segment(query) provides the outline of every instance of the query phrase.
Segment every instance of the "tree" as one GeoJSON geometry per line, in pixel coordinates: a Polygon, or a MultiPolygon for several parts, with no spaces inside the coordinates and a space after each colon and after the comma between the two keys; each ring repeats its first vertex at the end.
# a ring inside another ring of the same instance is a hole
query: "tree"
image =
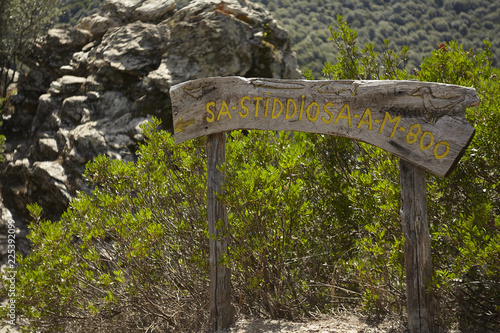
{"type": "Polygon", "coordinates": [[[3,0],[0,5],[0,80],[3,90],[0,95],[5,97],[8,85],[14,81],[13,71],[18,71],[22,67],[22,63],[18,59],[26,54],[37,38],[46,32],[56,17],[60,14],[61,0],[3,0]]]}
{"type": "MultiPolygon", "coordinates": [[[[9,85],[14,82],[16,72],[20,70],[23,64],[18,60],[29,51],[36,39],[47,30],[53,21],[60,13],[60,6],[61,0],[2,0],[0,3],[0,116],[3,110],[2,106],[6,97],[9,85]]],[[[2,147],[6,137],[0,134],[0,147],[2,147]]],[[[0,155],[4,149],[0,148],[0,155]]]]}

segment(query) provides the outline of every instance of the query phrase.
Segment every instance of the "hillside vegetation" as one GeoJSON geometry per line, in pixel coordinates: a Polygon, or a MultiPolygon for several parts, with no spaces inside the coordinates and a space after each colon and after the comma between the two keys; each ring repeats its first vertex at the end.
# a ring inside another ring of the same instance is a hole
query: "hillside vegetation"
{"type": "Polygon", "coordinates": [[[385,38],[390,41],[389,46],[396,49],[409,45],[407,69],[412,69],[421,63],[423,56],[427,55],[442,43],[454,40],[464,46],[466,50],[473,48],[482,48],[483,40],[487,39],[492,42],[492,51],[494,55],[493,65],[497,64],[500,57],[500,2],[493,0],[346,0],[331,1],[322,0],[257,0],[269,9],[275,18],[290,34],[302,70],[309,68],[318,78],[325,61],[332,61],[338,52],[332,43],[328,41],[329,35],[328,27],[332,24],[339,13],[348,23],[359,32],[359,43],[372,42],[378,45],[377,53],[383,51],[385,38]]]}
{"type": "Polygon", "coordinates": [[[86,17],[98,12],[102,5],[103,0],[62,0],[63,4],[63,14],[59,18],[59,23],[68,23],[71,25],[76,25],[81,18],[86,17]]]}

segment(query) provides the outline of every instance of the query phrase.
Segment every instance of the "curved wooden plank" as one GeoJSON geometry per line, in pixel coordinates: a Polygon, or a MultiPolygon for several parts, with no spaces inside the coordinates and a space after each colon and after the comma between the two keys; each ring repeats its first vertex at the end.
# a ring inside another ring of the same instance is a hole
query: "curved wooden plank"
{"type": "Polygon", "coordinates": [[[172,87],[170,93],[172,102],[175,139],[176,143],[200,136],[240,129],[300,131],[341,136],[372,144],[440,176],[447,176],[460,158],[473,136],[474,128],[468,124],[465,118],[465,108],[480,104],[475,89],[445,84],[414,81],[318,81],[231,77],[214,77],[185,82],[172,87]]]}

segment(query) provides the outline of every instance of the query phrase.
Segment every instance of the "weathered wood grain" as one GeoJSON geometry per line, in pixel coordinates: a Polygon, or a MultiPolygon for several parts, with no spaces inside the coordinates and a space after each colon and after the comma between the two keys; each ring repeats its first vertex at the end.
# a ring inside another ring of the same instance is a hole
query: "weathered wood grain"
{"type": "Polygon", "coordinates": [[[190,81],[173,86],[170,91],[172,103],[175,138],[176,143],[200,136],[239,129],[281,130],[321,133],[346,137],[372,144],[440,176],[448,176],[474,135],[474,128],[467,123],[464,112],[467,107],[478,105],[479,100],[474,89],[452,85],[414,81],[324,81],[288,80],[233,77],[217,77],[190,81]]]}
{"type": "Polygon", "coordinates": [[[408,321],[409,333],[431,333],[436,332],[434,318],[435,305],[432,293],[431,243],[431,239],[427,219],[426,186],[425,170],[401,159],[400,164],[401,206],[401,216],[403,233],[405,240],[404,249],[406,280],[408,321]]]}
{"type": "Polygon", "coordinates": [[[230,302],[231,297],[230,288],[230,269],[220,263],[228,256],[228,247],[226,236],[228,225],[226,208],[223,205],[217,198],[223,191],[224,174],[218,167],[225,164],[225,153],[226,133],[216,133],[208,136],[206,145],[207,157],[207,201],[208,223],[210,255],[209,261],[210,267],[210,325],[213,332],[228,328],[233,322],[234,316],[234,312],[230,302]]]}

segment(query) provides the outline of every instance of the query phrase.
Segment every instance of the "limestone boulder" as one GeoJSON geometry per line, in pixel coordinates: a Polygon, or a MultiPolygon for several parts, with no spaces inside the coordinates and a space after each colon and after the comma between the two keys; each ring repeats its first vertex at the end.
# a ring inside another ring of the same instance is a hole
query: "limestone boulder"
{"type": "Polygon", "coordinates": [[[41,161],[37,162],[34,162],[30,170],[29,177],[29,181],[27,186],[28,190],[28,196],[35,200],[40,206],[44,207],[51,206],[51,210],[60,214],[65,210],[72,197],[67,187],[67,176],[64,167],[56,161],[41,161]]]}
{"type": "Polygon", "coordinates": [[[110,119],[118,118],[127,113],[130,113],[132,103],[122,92],[116,91],[105,91],[94,103],[94,107],[98,117],[101,118],[112,118],[110,119]]]}
{"type": "Polygon", "coordinates": [[[144,23],[139,20],[126,26],[113,28],[109,29],[102,41],[95,51],[95,59],[104,61],[108,66],[117,71],[133,75],[145,74],[158,67],[162,54],[166,49],[169,31],[167,27],[144,23]]]}
{"type": "Polygon", "coordinates": [[[94,38],[100,38],[111,28],[120,26],[119,21],[109,17],[102,16],[98,14],[92,15],[92,16],[81,19],[78,24],[77,28],[89,31],[94,38]]]}
{"type": "Polygon", "coordinates": [[[167,15],[175,10],[175,0],[145,0],[140,6],[136,8],[132,14],[132,18],[146,22],[158,22],[162,19],[167,15]]]}
{"type": "Polygon", "coordinates": [[[71,96],[63,100],[61,107],[61,117],[64,121],[68,122],[67,126],[76,125],[90,121],[91,112],[91,108],[89,104],[87,96],[78,95],[76,96],[71,96]]]}
{"type": "Polygon", "coordinates": [[[56,138],[49,137],[47,138],[40,138],[38,141],[38,145],[32,147],[36,147],[38,150],[39,155],[45,159],[51,161],[56,160],[59,155],[59,149],[56,138]]]}
{"type": "Polygon", "coordinates": [[[101,38],[109,29],[126,25],[135,21],[141,21],[145,23],[152,23],[156,24],[172,15],[175,10],[175,0],[108,0],[103,3],[102,8],[100,12],[89,17],[83,18],[79,21],[77,28],[90,32],[95,39],[101,38]]]}
{"type": "Polygon", "coordinates": [[[171,85],[188,80],[212,76],[220,76],[237,75],[255,77],[296,78],[300,77],[295,56],[291,49],[291,45],[287,32],[278,26],[266,10],[259,6],[247,1],[230,0],[226,1],[206,0],[198,0],[193,2],[188,6],[176,12],[171,19],[162,23],[171,26],[170,33],[170,40],[166,52],[158,69],[149,73],[145,81],[148,84],[153,84],[163,92],[167,92],[171,85]]]}
{"type": "Polygon", "coordinates": [[[84,92],[84,86],[86,82],[86,78],[69,75],[66,75],[52,82],[48,91],[52,95],[56,96],[61,95],[67,95],[80,94],[84,92]]]}
{"type": "MultiPolygon", "coordinates": [[[[82,29],[74,28],[58,28],[56,29],[50,29],[45,37],[47,45],[51,45],[51,48],[72,48],[70,49],[80,48],[87,44],[92,38],[92,34],[88,31],[82,29]]],[[[68,62],[66,62],[61,65],[64,65],[68,62]]]]}
{"type": "Polygon", "coordinates": [[[56,131],[60,124],[60,114],[59,110],[60,98],[55,97],[50,94],[45,94],[41,96],[40,95],[37,111],[35,116],[32,121],[31,126],[30,133],[41,133],[49,131],[56,131]]]}

